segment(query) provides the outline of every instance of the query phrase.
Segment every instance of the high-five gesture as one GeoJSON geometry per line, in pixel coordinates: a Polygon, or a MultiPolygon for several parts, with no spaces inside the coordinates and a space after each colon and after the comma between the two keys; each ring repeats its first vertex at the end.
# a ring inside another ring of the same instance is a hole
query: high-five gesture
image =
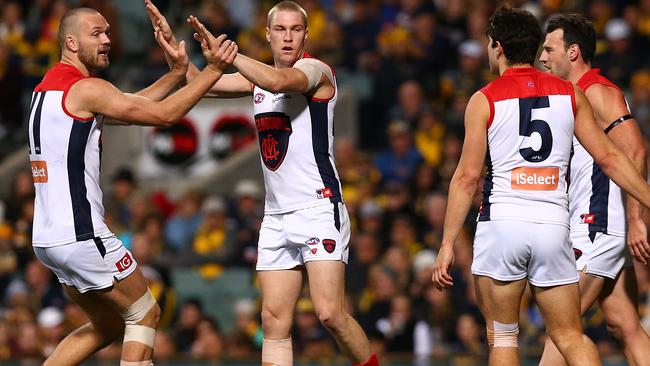
{"type": "Polygon", "coordinates": [[[174,38],[173,45],[164,35],[160,27],[154,27],[154,35],[157,42],[164,51],[169,64],[170,69],[173,71],[178,71],[182,74],[185,75],[189,66],[189,58],[187,54],[184,41],[177,43],[174,38]]]}
{"type": "Polygon", "coordinates": [[[159,28],[162,34],[169,44],[174,47],[177,47],[178,43],[165,16],[162,15],[158,9],[151,0],[145,0],[145,6],[149,17],[151,22],[154,29],[159,28]]]}
{"type": "Polygon", "coordinates": [[[187,21],[195,30],[194,37],[201,45],[202,52],[208,63],[207,67],[217,71],[223,72],[234,60],[237,54],[238,49],[236,43],[230,40],[226,40],[227,36],[223,34],[216,38],[212,35],[200,21],[194,16],[190,15],[187,21]]]}

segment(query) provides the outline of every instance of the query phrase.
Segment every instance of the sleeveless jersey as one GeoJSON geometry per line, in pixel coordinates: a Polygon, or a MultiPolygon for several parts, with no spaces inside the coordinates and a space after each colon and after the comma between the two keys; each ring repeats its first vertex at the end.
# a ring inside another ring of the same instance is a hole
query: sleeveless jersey
{"type": "Polygon", "coordinates": [[[488,152],[486,159],[487,171],[478,221],[501,220],[517,220],[530,222],[559,224],[568,227],[569,222],[566,181],[574,130],[575,98],[572,83],[531,68],[509,68],[500,77],[480,90],[488,99],[490,107],[490,117],[487,134],[488,152]]]}
{"type": "MultiPolygon", "coordinates": [[[[266,192],[265,213],[283,213],[327,203],[342,202],[342,190],[333,155],[333,147],[334,131],[333,118],[337,95],[336,81],[333,71],[327,66],[330,71],[327,76],[331,81],[335,89],[334,96],[329,100],[318,99],[299,93],[272,93],[255,86],[253,92],[255,120],[258,136],[266,192]]],[[[304,57],[311,57],[305,53],[304,57]]]]}
{"type": "Polygon", "coordinates": [[[64,103],[69,88],[76,82],[85,77],[80,71],[71,65],[60,63],[49,70],[42,81],[33,91],[29,116],[29,153],[36,195],[35,200],[33,230],[33,247],[49,247],[87,240],[97,237],[104,237],[112,235],[103,219],[102,193],[99,186],[102,116],[86,119],[75,117],[66,110],[64,103]]]}
{"type": "MultiPolygon", "coordinates": [[[[569,195],[571,222],[571,231],[600,232],[617,236],[626,236],[626,218],[623,197],[621,190],[614,182],[610,180],[575,137],[573,142],[574,154],[571,162],[569,195]]],[[[580,78],[576,84],[585,94],[589,87],[595,84],[599,84],[620,90],[617,86],[601,75],[599,69],[591,69],[580,78]]]]}

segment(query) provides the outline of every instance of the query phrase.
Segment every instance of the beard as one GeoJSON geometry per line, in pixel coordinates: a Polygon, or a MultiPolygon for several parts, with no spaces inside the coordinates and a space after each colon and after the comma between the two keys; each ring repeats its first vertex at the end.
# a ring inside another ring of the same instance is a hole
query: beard
{"type": "Polygon", "coordinates": [[[106,69],[109,65],[109,61],[101,59],[99,55],[95,51],[91,51],[84,48],[80,48],[78,55],[79,60],[85,65],[88,70],[99,71],[106,69]]]}

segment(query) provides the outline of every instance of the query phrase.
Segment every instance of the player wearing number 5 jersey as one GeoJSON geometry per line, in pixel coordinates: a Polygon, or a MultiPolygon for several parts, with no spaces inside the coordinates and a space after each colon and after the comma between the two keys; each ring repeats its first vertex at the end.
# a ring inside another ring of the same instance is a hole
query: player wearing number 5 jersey
{"type": "Polygon", "coordinates": [[[607,174],[645,205],[650,205],[650,189],[631,163],[607,138],[597,126],[589,103],[581,91],[568,82],[536,70],[532,67],[541,38],[540,25],[534,16],[526,11],[502,6],[491,16],[487,30],[490,67],[501,76],[471,97],[465,115],[465,140],[460,162],[451,182],[442,243],[434,268],[432,279],[437,288],[444,289],[454,285],[449,270],[453,260],[453,247],[468,212],[486,159],[488,172],[485,179],[483,200],[478,219],[472,267],[478,303],[486,322],[491,365],[518,365],[519,307],[522,295],[528,282],[545,320],[548,333],[570,365],[600,365],[595,345],[582,335],[578,281],[572,249],[568,240],[569,222],[566,179],[574,133],[607,174]]]}
{"type": "MultiPolygon", "coordinates": [[[[632,250],[632,254],[644,265],[650,257],[646,226],[642,219],[642,206],[628,195],[626,203],[619,187],[610,180],[578,141],[574,139],[574,151],[570,171],[569,204],[571,219],[571,241],[575,252],[577,268],[580,272],[581,312],[587,311],[597,299],[605,317],[609,331],[621,344],[629,363],[636,366],[649,365],[650,338],[641,325],[638,313],[638,287],[627,244],[632,250]]],[[[639,128],[629,110],[622,91],[590,66],[596,49],[596,35],[592,24],[580,15],[561,15],[550,19],[540,61],[555,75],[575,83],[586,95],[593,107],[594,116],[599,126],[609,137],[635,164],[638,171],[645,175],[646,148],[639,128]]],[[[540,365],[561,365],[565,362],[551,341],[547,340],[540,365]]]]}

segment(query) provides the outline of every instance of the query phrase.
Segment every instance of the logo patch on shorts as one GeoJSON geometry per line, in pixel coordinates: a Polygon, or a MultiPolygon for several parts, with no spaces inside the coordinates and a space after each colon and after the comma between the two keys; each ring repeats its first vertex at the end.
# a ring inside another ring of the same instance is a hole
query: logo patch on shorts
{"type": "Polygon", "coordinates": [[[595,222],[596,215],[594,214],[588,213],[590,214],[584,214],[580,215],[581,221],[584,224],[594,224],[595,222]]]}
{"type": "Polygon", "coordinates": [[[557,190],[559,181],[559,167],[545,167],[541,168],[529,167],[519,167],[512,170],[511,175],[511,185],[512,189],[517,190],[551,191],[557,190]]]}
{"type": "Polygon", "coordinates": [[[133,259],[131,257],[128,252],[118,261],[115,264],[119,272],[122,272],[129,268],[132,264],[133,263],[133,259]]]}
{"type": "Polygon", "coordinates": [[[319,248],[312,248],[311,251],[312,254],[316,254],[317,253],[317,249],[319,248]]]}
{"type": "Polygon", "coordinates": [[[309,239],[305,242],[305,244],[310,245],[318,245],[316,244],[320,243],[320,239],[315,237],[313,237],[309,239]]]}
{"type": "Polygon", "coordinates": [[[575,259],[576,260],[578,260],[582,255],[583,254],[582,251],[576,248],[573,248],[575,259]]]}
{"type": "Polygon", "coordinates": [[[322,242],[325,250],[329,253],[333,253],[335,249],[336,245],[336,241],[332,239],[323,239],[322,242]]]}

